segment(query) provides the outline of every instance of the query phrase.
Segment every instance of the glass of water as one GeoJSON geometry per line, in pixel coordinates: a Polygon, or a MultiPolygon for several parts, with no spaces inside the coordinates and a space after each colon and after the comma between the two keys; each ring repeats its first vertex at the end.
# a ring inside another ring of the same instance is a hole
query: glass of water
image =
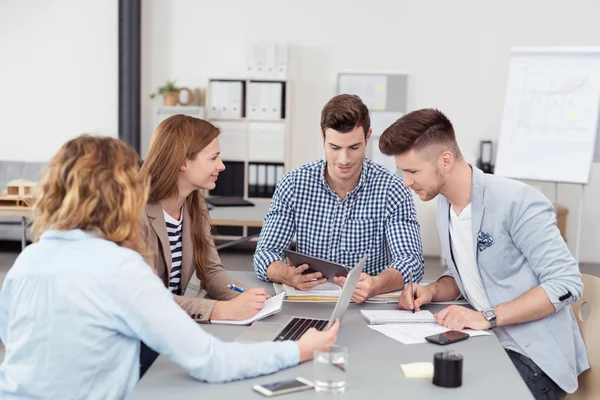
{"type": "Polygon", "coordinates": [[[336,345],[328,349],[318,349],[314,351],[314,387],[317,392],[336,393],[343,393],[346,388],[346,378],[348,358],[348,348],[336,345]]]}

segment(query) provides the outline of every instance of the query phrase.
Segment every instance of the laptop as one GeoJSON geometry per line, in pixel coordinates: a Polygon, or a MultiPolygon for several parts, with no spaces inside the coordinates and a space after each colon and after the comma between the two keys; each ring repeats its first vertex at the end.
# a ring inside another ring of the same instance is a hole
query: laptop
{"type": "Polygon", "coordinates": [[[357,283],[365,265],[367,257],[366,254],[355,267],[348,273],[346,281],[333,311],[332,315],[329,320],[305,318],[306,317],[293,316],[282,322],[274,322],[256,321],[235,340],[238,342],[244,342],[248,343],[270,341],[298,340],[308,329],[313,328],[322,331],[326,330],[338,317],[341,322],[347,310],[357,283]]]}

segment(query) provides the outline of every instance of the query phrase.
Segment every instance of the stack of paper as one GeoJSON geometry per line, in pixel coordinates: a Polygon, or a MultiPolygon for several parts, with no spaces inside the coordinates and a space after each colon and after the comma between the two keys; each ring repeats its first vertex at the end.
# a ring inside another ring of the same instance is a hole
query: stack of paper
{"type": "Polygon", "coordinates": [[[283,284],[274,283],[275,292],[278,293],[285,291],[287,293],[286,298],[287,301],[302,302],[336,302],[341,294],[341,288],[333,283],[326,282],[326,283],[317,286],[307,291],[302,291],[287,285],[283,284]]]}

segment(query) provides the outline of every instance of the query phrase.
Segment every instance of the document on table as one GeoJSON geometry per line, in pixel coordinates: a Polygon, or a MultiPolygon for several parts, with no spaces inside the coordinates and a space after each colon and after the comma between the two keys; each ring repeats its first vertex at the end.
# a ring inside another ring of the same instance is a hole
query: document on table
{"type": "Polygon", "coordinates": [[[287,285],[278,283],[273,283],[275,291],[278,294],[285,291],[287,293],[286,297],[286,301],[301,302],[336,302],[341,294],[341,288],[334,284],[327,282],[327,283],[319,285],[307,291],[301,291],[287,285]]]}
{"type": "MultiPolygon", "coordinates": [[[[403,323],[404,324],[384,325],[367,325],[368,327],[385,335],[404,344],[414,344],[427,343],[425,337],[445,332],[451,329],[435,324],[418,323],[416,324],[403,323]]],[[[460,332],[468,333],[471,336],[491,335],[493,333],[486,331],[478,331],[469,329],[465,329],[460,332]]]]}

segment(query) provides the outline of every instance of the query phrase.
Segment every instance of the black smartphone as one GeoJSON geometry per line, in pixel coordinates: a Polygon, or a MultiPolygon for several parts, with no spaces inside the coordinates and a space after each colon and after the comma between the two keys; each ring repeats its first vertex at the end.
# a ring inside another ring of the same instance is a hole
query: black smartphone
{"type": "Polygon", "coordinates": [[[441,345],[445,345],[449,344],[454,343],[468,339],[471,336],[467,333],[462,332],[460,331],[450,330],[443,333],[429,336],[424,338],[429,342],[441,345]]]}

